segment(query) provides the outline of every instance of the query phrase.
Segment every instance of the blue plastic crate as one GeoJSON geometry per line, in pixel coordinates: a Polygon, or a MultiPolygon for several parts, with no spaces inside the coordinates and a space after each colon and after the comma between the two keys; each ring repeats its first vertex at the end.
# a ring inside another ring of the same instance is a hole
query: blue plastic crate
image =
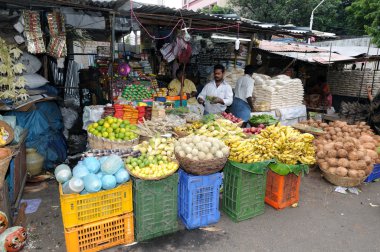
{"type": "Polygon", "coordinates": [[[187,229],[193,229],[210,225],[218,222],[220,218],[219,203],[219,192],[222,181],[222,174],[218,173],[202,176],[196,176],[188,174],[180,169],[179,174],[178,197],[178,213],[179,217],[183,222],[187,229]]]}
{"type": "Polygon", "coordinates": [[[372,173],[368,176],[364,182],[367,182],[368,183],[380,178],[380,164],[375,164],[372,173]]]}

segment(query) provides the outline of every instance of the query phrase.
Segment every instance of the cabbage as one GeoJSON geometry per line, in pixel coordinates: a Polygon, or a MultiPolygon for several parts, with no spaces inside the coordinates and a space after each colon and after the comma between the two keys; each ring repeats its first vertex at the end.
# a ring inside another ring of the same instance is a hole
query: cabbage
{"type": "Polygon", "coordinates": [[[100,179],[105,175],[101,172],[99,172],[96,174],[99,179],[100,179]]]}
{"type": "Polygon", "coordinates": [[[80,195],[84,195],[89,194],[86,190],[82,190],[82,192],[80,192],[80,195]]]}
{"type": "Polygon", "coordinates": [[[101,165],[105,162],[103,161],[106,161],[108,157],[109,156],[104,156],[100,158],[99,161],[101,165]]]}
{"type": "Polygon", "coordinates": [[[119,169],[118,173],[117,171],[115,175],[116,179],[116,182],[119,184],[125,183],[125,182],[129,181],[130,177],[129,172],[128,174],[127,170],[123,169],[119,169]]]}
{"type": "Polygon", "coordinates": [[[78,163],[73,169],[73,176],[77,178],[82,178],[88,175],[89,173],[89,171],[85,165],[82,164],[84,163],[78,163]]]}
{"type": "Polygon", "coordinates": [[[116,180],[115,176],[111,175],[104,175],[101,180],[102,182],[102,188],[106,190],[112,189],[116,187],[116,180]]]}
{"type": "Polygon", "coordinates": [[[90,173],[96,173],[98,172],[100,168],[100,163],[98,159],[94,157],[86,157],[83,161],[83,165],[85,165],[88,169],[90,173]]]}
{"type": "Polygon", "coordinates": [[[72,178],[72,174],[71,170],[69,166],[65,164],[60,164],[62,165],[57,166],[54,173],[57,181],[60,183],[64,183],[72,178]]]}
{"type": "Polygon", "coordinates": [[[110,155],[104,162],[101,166],[101,169],[104,174],[112,175],[114,174],[124,165],[123,161],[119,156],[115,155],[110,155]]]}
{"type": "Polygon", "coordinates": [[[101,180],[96,176],[98,175],[92,174],[91,173],[86,176],[85,176],[83,180],[84,182],[84,186],[86,191],[90,193],[97,192],[101,190],[102,184],[101,180]]]}

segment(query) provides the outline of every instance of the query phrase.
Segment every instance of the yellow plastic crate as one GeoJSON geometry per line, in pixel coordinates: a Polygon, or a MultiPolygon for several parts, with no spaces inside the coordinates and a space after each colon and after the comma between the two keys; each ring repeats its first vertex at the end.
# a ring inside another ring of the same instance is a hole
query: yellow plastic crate
{"type": "Polygon", "coordinates": [[[111,190],[100,191],[100,192],[82,195],[76,194],[63,194],[61,184],[59,187],[62,216],[64,228],[70,228],[116,216],[133,211],[132,190],[132,182],[130,181],[111,190]]]}
{"type": "Polygon", "coordinates": [[[133,213],[128,213],[120,216],[114,217],[73,228],[65,229],[66,248],[67,252],[92,252],[99,251],[116,246],[125,244],[130,244],[134,242],[134,234],[133,213]]]}

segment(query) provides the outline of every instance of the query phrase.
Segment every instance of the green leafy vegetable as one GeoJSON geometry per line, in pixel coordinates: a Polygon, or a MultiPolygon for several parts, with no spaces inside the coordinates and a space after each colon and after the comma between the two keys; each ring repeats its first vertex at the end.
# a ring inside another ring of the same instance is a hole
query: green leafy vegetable
{"type": "Polygon", "coordinates": [[[255,115],[250,118],[249,122],[254,125],[264,124],[266,126],[275,124],[279,121],[276,119],[271,115],[265,114],[261,114],[263,115],[255,115]]]}

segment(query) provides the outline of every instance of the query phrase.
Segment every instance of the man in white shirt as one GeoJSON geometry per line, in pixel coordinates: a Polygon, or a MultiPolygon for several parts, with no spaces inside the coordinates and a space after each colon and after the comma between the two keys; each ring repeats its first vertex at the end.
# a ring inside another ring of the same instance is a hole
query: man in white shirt
{"type": "Polygon", "coordinates": [[[233,94],[232,89],[230,85],[224,81],[224,77],[225,69],[223,65],[214,65],[214,80],[206,85],[201,92],[198,97],[198,102],[205,105],[205,114],[216,114],[221,113],[225,111],[227,107],[231,105],[233,101],[233,94]]]}
{"type": "Polygon", "coordinates": [[[239,78],[235,87],[235,96],[233,100],[233,103],[231,107],[231,112],[237,117],[242,119],[246,124],[251,117],[250,115],[253,110],[254,101],[252,96],[254,87],[254,80],[252,76],[255,70],[255,68],[251,65],[247,65],[245,68],[245,75],[239,78]]]}

